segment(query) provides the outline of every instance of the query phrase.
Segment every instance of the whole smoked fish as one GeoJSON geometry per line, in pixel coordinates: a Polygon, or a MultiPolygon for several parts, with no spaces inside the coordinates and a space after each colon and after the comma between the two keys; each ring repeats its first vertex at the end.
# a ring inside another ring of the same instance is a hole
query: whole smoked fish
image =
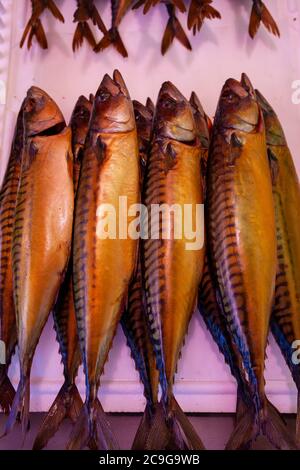
{"type": "Polygon", "coordinates": [[[18,115],[9,159],[0,194],[0,340],[4,342],[5,346],[5,364],[0,363],[0,406],[6,414],[9,412],[15,395],[15,391],[7,375],[7,373],[17,342],[17,337],[15,311],[13,297],[12,251],[13,230],[13,226],[21,168],[23,143],[23,104],[18,115]]]}
{"type": "Polygon", "coordinates": [[[283,449],[294,448],[294,444],[287,431],[277,410],[268,403],[265,392],[264,366],[268,332],[274,291],[277,259],[276,248],[275,220],[272,193],[272,186],[267,156],[263,118],[251,82],[244,73],[240,82],[232,79],[227,80],[222,90],[216,113],[208,163],[207,187],[208,240],[213,269],[216,275],[217,286],[231,336],[241,356],[248,379],[253,405],[240,418],[227,445],[227,449],[242,449],[250,447],[259,435],[264,435],[275,447],[283,449]]]}
{"type": "Polygon", "coordinates": [[[128,208],[139,201],[140,184],[137,135],[133,109],[128,91],[119,72],[115,70],[112,80],[107,74],[103,79],[95,97],[82,164],[75,212],[73,271],[74,275],[74,290],[76,317],[86,379],[86,399],[84,407],[72,433],[68,449],[79,449],[92,444],[99,449],[110,449],[118,447],[104,413],[96,399],[101,376],[127,299],[129,284],[134,274],[137,250],[137,239],[120,235],[104,236],[101,227],[101,208],[108,204],[114,208],[118,214],[121,196],[126,198],[128,208]]]}
{"type": "MultiPolygon", "coordinates": [[[[144,395],[147,402],[145,411],[132,446],[133,450],[143,450],[158,400],[158,372],[156,368],[154,352],[150,339],[147,321],[147,314],[144,295],[140,257],[139,252],[137,271],[129,287],[128,301],[127,306],[122,316],[121,322],[127,341],[144,389],[144,395]]],[[[142,186],[148,155],[151,135],[153,115],[153,104],[148,98],[146,107],[137,101],[133,101],[138,136],[141,174],[141,184],[142,186]]]]}
{"type": "Polygon", "coordinates": [[[198,286],[201,280],[204,257],[204,250],[201,244],[191,250],[187,249],[187,240],[185,232],[175,238],[175,230],[165,231],[165,227],[172,227],[181,222],[174,220],[171,212],[166,211],[164,224],[160,223],[150,212],[153,204],[172,206],[176,204],[183,208],[185,204],[190,205],[194,223],[197,205],[203,203],[203,191],[200,167],[200,145],[190,104],[172,83],[166,81],[160,89],[155,113],[153,135],[145,179],[144,203],[148,210],[150,235],[142,243],[142,263],[148,315],[162,392],[161,408],[157,412],[145,446],[146,449],[195,449],[204,448],[202,443],[173,396],[173,382],[180,353],[191,316],[196,306],[198,286]]]}
{"type": "Polygon", "coordinates": [[[275,206],[277,242],[277,260],[278,258],[275,292],[275,299],[271,321],[271,329],[290,370],[298,391],[296,442],[300,446],[300,400],[299,396],[300,386],[300,365],[293,362],[293,354],[295,350],[294,341],[300,340],[300,207],[300,188],[299,181],[291,153],[288,146],[283,129],[275,112],[263,96],[256,89],[256,94],[264,116],[269,159],[271,168],[273,188],[273,194],[275,206]]]}
{"type": "Polygon", "coordinates": [[[50,312],[54,305],[66,270],[70,253],[74,202],[71,139],[71,130],[65,127],[63,116],[54,101],[42,90],[33,86],[28,92],[24,105],[24,123],[25,139],[22,163],[20,187],[18,193],[13,233],[13,268],[14,298],[16,311],[18,344],[20,368],[20,381],[9,418],[6,424],[5,435],[10,431],[19,417],[23,433],[27,431],[29,423],[30,379],[31,365],[39,339],[50,312]]]}
{"type": "Polygon", "coordinates": [[[20,42],[20,47],[22,48],[28,35],[27,46],[29,50],[32,45],[32,41],[35,36],[39,45],[43,49],[48,49],[48,44],[44,29],[41,22],[40,18],[43,12],[48,9],[57,20],[64,23],[64,18],[57,6],[54,0],[31,0],[31,7],[32,11],[31,16],[26,26],[20,42]]]}
{"type": "MultiPolygon", "coordinates": [[[[64,419],[69,417],[74,422],[76,421],[83,405],[82,400],[75,384],[75,381],[81,360],[81,356],[77,332],[73,292],[72,263],[72,257],[69,262],[68,270],[65,278],[60,290],[57,302],[53,310],[54,326],[61,356],[63,365],[64,382],[57,396],[49,410],[36,437],[33,448],[35,450],[39,450],[45,447],[50,439],[57,431],[64,419]]],[[[74,161],[73,172],[74,193],[76,193],[82,156],[85,140],[88,130],[89,121],[92,105],[91,101],[83,96],[80,96],[74,108],[69,125],[72,132],[72,149],[74,161]]]]}
{"type": "MultiPolygon", "coordinates": [[[[212,271],[209,260],[209,254],[206,252],[203,275],[199,289],[198,300],[198,308],[206,326],[224,358],[225,362],[229,367],[231,372],[237,383],[237,415],[243,412],[245,407],[251,403],[251,398],[242,363],[240,356],[228,330],[224,312],[218,298],[212,271]]],[[[204,184],[204,197],[206,194],[206,181],[207,165],[209,154],[209,146],[212,127],[212,122],[205,112],[197,95],[192,91],[190,99],[198,134],[201,144],[201,167],[204,184]]]]}

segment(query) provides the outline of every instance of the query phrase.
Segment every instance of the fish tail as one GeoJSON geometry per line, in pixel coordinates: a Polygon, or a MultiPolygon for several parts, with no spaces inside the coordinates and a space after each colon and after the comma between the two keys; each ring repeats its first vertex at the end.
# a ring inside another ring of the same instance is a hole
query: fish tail
{"type": "Polygon", "coordinates": [[[41,19],[30,19],[27,24],[23,33],[20,43],[20,48],[22,48],[26,39],[28,35],[27,48],[30,49],[32,44],[32,40],[35,35],[36,38],[38,43],[42,49],[47,49],[48,47],[47,39],[45,33],[44,29],[40,20],[41,19]]]}
{"type": "Polygon", "coordinates": [[[116,440],[112,432],[104,411],[98,399],[94,399],[91,403],[86,402],[82,408],[78,418],[73,428],[67,448],[69,450],[79,450],[88,447],[94,450],[115,450],[119,448],[116,440]]]}
{"type": "Polygon", "coordinates": [[[167,51],[171,45],[175,37],[187,50],[192,50],[190,42],[184,30],[174,12],[175,11],[173,5],[167,4],[167,8],[169,13],[169,17],[165,31],[162,39],[161,48],[161,52],[163,56],[167,51]]]}
{"type": "Polygon", "coordinates": [[[221,15],[218,10],[217,10],[206,0],[191,0],[190,7],[189,7],[187,24],[189,30],[193,29],[193,34],[195,35],[197,31],[199,32],[202,26],[205,19],[221,19],[221,15]]]}
{"type": "Polygon", "coordinates": [[[20,380],[11,408],[11,410],[6,423],[4,432],[3,437],[9,434],[12,430],[16,422],[21,422],[22,432],[24,438],[30,426],[29,419],[30,390],[30,380],[29,375],[23,375],[22,373],[20,380]]]}
{"type": "Polygon", "coordinates": [[[276,448],[282,450],[297,450],[296,444],[290,435],[282,417],[278,411],[270,402],[266,400],[266,408],[258,415],[255,411],[254,407],[249,406],[239,417],[235,428],[226,446],[226,450],[246,450],[251,448],[253,444],[259,436],[264,436],[270,444],[271,444],[276,448]]]}
{"type": "Polygon", "coordinates": [[[125,58],[128,57],[128,53],[122,40],[118,30],[117,28],[111,28],[103,37],[94,49],[95,52],[99,52],[102,51],[111,45],[113,45],[118,52],[125,58]]]}
{"type": "Polygon", "coordinates": [[[92,20],[94,25],[97,25],[100,31],[104,34],[108,33],[107,32],[107,29],[97,9],[94,4],[91,14],[91,18],[92,20]]]}
{"type": "Polygon", "coordinates": [[[78,390],[75,384],[70,385],[65,382],[61,388],[57,396],[49,410],[40,428],[33,445],[33,450],[40,450],[44,448],[60,427],[60,425],[64,419],[69,417],[74,423],[79,416],[83,403],[78,390]]]}
{"type": "Polygon", "coordinates": [[[48,48],[48,44],[44,29],[40,20],[41,19],[37,19],[33,20],[29,20],[29,21],[24,31],[20,44],[20,48],[22,48],[28,34],[27,48],[30,49],[32,45],[32,41],[34,36],[36,37],[38,43],[42,49],[46,49],[48,48]]]}
{"type": "Polygon", "coordinates": [[[245,399],[244,393],[242,390],[240,385],[238,385],[237,392],[236,414],[236,422],[240,421],[240,420],[248,410],[248,404],[245,399]]]}
{"type": "Polygon", "coordinates": [[[73,53],[74,52],[82,46],[84,38],[85,38],[90,45],[93,49],[94,49],[96,45],[96,41],[94,37],[93,33],[90,27],[86,21],[83,21],[78,23],[74,33],[72,44],[73,53]]]}
{"type": "Polygon", "coordinates": [[[132,450],[143,450],[146,448],[147,438],[148,440],[148,435],[152,425],[152,420],[155,413],[154,409],[153,408],[150,404],[147,404],[141,420],[134,439],[132,446],[132,450]]]}
{"type": "Polygon", "coordinates": [[[250,18],[249,29],[249,34],[252,39],[254,38],[259,28],[261,21],[267,29],[267,30],[276,36],[280,37],[280,32],[278,27],[276,23],[271,14],[265,5],[261,0],[253,1],[253,4],[250,18]]]}
{"type": "Polygon", "coordinates": [[[53,16],[61,22],[64,23],[64,18],[57,6],[53,0],[48,0],[47,3],[47,7],[51,12],[53,16]]]}
{"type": "Polygon", "coordinates": [[[15,390],[10,380],[7,375],[7,373],[4,367],[0,365],[0,406],[2,410],[3,410],[5,414],[9,414],[15,395],[15,390]]]}
{"type": "Polygon", "coordinates": [[[173,396],[172,395],[168,405],[163,404],[162,402],[157,405],[152,420],[145,447],[146,450],[204,450],[205,448],[201,440],[193,427],[173,396]]]}

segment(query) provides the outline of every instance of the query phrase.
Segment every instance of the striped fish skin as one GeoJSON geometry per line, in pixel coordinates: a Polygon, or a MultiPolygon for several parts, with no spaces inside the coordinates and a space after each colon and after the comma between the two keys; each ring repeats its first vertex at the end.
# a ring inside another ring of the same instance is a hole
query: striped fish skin
{"type": "Polygon", "coordinates": [[[38,87],[31,87],[27,93],[24,106],[24,117],[25,139],[24,150],[13,232],[13,245],[12,249],[13,265],[14,300],[16,311],[17,329],[20,369],[20,380],[16,396],[6,426],[5,433],[10,432],[20,411],[23,432],[27,432],[29,420],[29,404],[30,394],[29,389],[30,371],[34,353],[44,326],[57,298],[58,292],[65,273],[70,252],[74,201],[71,138],[71,131],[65,125],[62,115],[54,101],[38,87]]]}
{"type": "Polygon", "coordinates": [[[13,225],[21,168],[23,140],[23,106],[22,104],[17,120],[9,159],[0,194],[0,250],[1,254],[0,261],[0,338],[6,344],[6,363],[3,369],[7,370],[10,364],[11,360],[17,341],[15,311],[13,297],[12,251],[13,225]]]}
{"type": "MultiPolygon", "coordinates": [[[[53,312],[55,327],[61,355],[64,366],[64,372],[65,378],[69,384],[73,384],[81,361],[81,355],[78,340],[73,291],[72,266],[72,259],[70,259],[68,270],[64,281],[61,287],[57,303],[53,312]]],[[[75,195],[77,190],[81,163],[85,140],[88,131],[88,127],[92,106],[92,102],[83,96],[80,96],[75,105],[69,124],[72,132],[72,148],[74,161],[73,168],[73,182],[75,195]]]]}
{"type": "Polygon", "coordinates": [[[278,251],[277,257],[278,261],[275,292],[275,301],[271,324],[273,333],[282,351],[298,389],[300,388],[300,366],[292,363],[292,355],[295,350],[291,348],[293,342],[300,339],[300,209],[300,188],[299,181],[292,157],[282,127],[276,114],[264,97],[256,90],[257,97],[263,113],[266,127],[266,134],[269,158],[271,167],[276,220],[277,245],[278,251]]]}
{"type": "MultiPolygon", "coordinates": [[[[127,307],[122,316],[121,323],[137,369],[144,388],[144,395],[151,409],[158,399],[158,372],[156,368],[154,352],[150,340],[147,321],[147,313],[145,304],[140,257],[139,252],[139,259],[136,273],[129,287],[127,307]]],[[[137,128],[140,160],[141,184],[142,185],[149,150],[151,131],[152,127],[153,113],[149,108],[134,100],[133,104],[137,128]]]]}
{"type": "Polygon", "coordinates": [[[76,194],[79,179],[81,162],[82,161],[85,141],[87,135],[90,116],[94,97],[91,94],[88,100],[83,94],[78,99],[73,110],[70,121],[70,125],[72,132],[72,147],[74,159],[74,191],[76,194]]]}
{"type": "Polygon", "coordinates": [[[208,167],[207,187],[208,237],[210,251],[224,310],[226,314],[227,323],[235,343],[243,359],[244,366],[249,378],[257,413],[264,419],[266,400],[264,389],[264,364],[271,309],[275,283],[276,265],[276,246],[275,223],[271,180],[268,165],[263,119],[255,97],[254,91],[248,78],[243,73],[241,83],[230,78],[224,85],[217,109],[208,167]]]}
{"type": "MultiPolygon", "coordinates": [[[[234,344],[228,331],[224,312],[222,310],[221,302],[218,301],[217,294],[209,261],[209,257],[206,253],[204,265],[203,275],[199,289],[198,298],[198,308],[207,328],[212,336],[230,369],[231,373],[236,380],[238,387],[238,393],[241,393],[245,402],[247,402],[247,383],[243,369],[241,358],[234,344]]],[[[198,97],[195,92],[192,92],[190,99],[196,126],[201,144],[201,166],[204,183],[205,183],[209,153],[209,146],[212,127],[212,123],[210,119],[206,114],[198,97]]]]}
{"type": "MultiPolygon", "coordinates": [[[[162,390],[164,401],[169,401],[172,395],[174,377],[180,352],[190,319],[196,305],[197,291],[201,278],[203,266],[204,250],[186,250],[186,240],[184,236],[177,240],[171,235],[170,239],[162,239],[162,227],[152,227],[151,215],[149,226],[159,233],[159,239],[150,238],[143,241],[143,265],[148,315],[162,390]]],[[[203,203],[203,193],[200,169],[200,144],[196,137],[196,129],[190,105],[178,90],[169,82],[165,82],[160,91],[155,112],[153,138],[145,180],[145,188],[144,201],[150,214],[151,204],[184,204],[192,204],[193,211],[197,204],[203,203]]]]}
{"type": "Polygon", "coordinates": [[[112,204],[118,214],[119,206],[119,196],[126,196],[128,206],[139,202],[139,168],[137,135],[132,104],[125,84],[119,72],[115,71],[112,80],[107,74],[103,79],[95,97],[85,151],[82,165],[75,212],[73,270],[74,272],[74,296],[79,338],[82,351],[86,377],[87,395],[87,404],[95,402],[102,372],[126,301],[129,283],[132,278],[136,262],[137,240],[116,238],[101,238],[97,233],[98,216],[97,211],[101,204],[112,204]]]}

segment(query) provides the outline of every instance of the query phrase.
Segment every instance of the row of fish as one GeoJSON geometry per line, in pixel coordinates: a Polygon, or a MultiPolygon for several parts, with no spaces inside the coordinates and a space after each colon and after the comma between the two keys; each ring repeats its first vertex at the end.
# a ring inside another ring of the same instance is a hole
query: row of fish
{"type": "Polygon", "coordinates": [[[42,90],[32,86],[21,106],[0,199],[0,247],[1,251],[0,338],[7,345],[7,363],[0,368],[0,405],[9,415],[5,430],[7,435],[20,420],[24,434],[29,426],[30,374],[33,357],[45,323],[52,312],[64,370],[64,383],[48,413],[36,438],[34,449],[44,448],[67,416],[75,424],[67,448],[116,449],[118,445],[97,396],[101,378],[119,321],[122,326],[144,389],[146,408],[133,444],[133,449],[204,449],[203,443],[179,406],[173,392],[174,377],[191,316],[197,307],[237,383],[236,427],[227,444],[228,449],[250,448],[258,436],[263,436],[278,449],[293,449],[300,445],[299,415],[297,419],[296,439],[290,435],[280,414],[267,398],[265,392],[264,367],[268,334],[270,326],[288,365],[299,393],[300,366],[293,363],[293,342],[300,338],[299,230],[300,212],[300,188],[292,158],[280,123],[272,108],[243,73],[241,81],[228,79],[222,90],[213,126],[195,93],[188,101],[170,81],[162,85],[155,107],[150,98],[145,105],[131,100],[123,79],[117,70],[112,78],[105,75],[94,97],[79,97],[68,127],[56,103],[42,90]],[[119,196],[127,196],[128,205],[142,201],[149,210],[153,204],[205,205],[206,245],[196,250],[186,250],[187,238],[162,237],[163,226],[150,219],[149,224],[160,236],[141,240],[130,238],[103,239],[97,236],[98,208],[103,204],[113,204],[118,214],[119,196]],[[10,362],[17,344],[20,363],[20,381],[16,394],[7,374],[10,362]],[[84,405],[74,382],[82,361],[86,379],[86,395],[84,405]]]}
{"type": "MultiPolygon", "coordinates": [[[[75,52],[86,41],[96,53],[102,51],[111,45],[124,57],[128,56],[127,50],[119,33],[119,26],[126,13],[131,9],[137,9],[143,6],[143,13],[147,14],[150,9],[160,4],[164,4],[168,15],[168,19],[161,43],[161,54],[165,54],[175,38],[188,50],[192,50],[191,44],[177,16],[177,12],[187,13],[187,23],[188,29],[193,31],[194,35],[201,30],[203,24],[206,19],[221,19],[221,14],[212,6],[213,0],[190,0],[188,10],[183,0],[111,0],[111,27],[107,29],[93,0],[77,0],[77,6],[73,20],[76,24],[72,47],[75,52]],[[92,23],[103,35],[102,39],[97,43],[94,33],[91,27],[92,23]]],[[[31,46],[34,36],[39,44],[43,49],[48,49],[48,43],[41,19],[42,13],[47,9],[60,23],[65,21],[54,0],[31,0],[32,12],[21,39],[20,48],[27,41],[28,50],[31,46]]],[[[252,0],[252,7],[249,26],[249,34],[253,39],[262,23],[274,36],[280,36],[278,26],[262,0],[252,0]]]]}

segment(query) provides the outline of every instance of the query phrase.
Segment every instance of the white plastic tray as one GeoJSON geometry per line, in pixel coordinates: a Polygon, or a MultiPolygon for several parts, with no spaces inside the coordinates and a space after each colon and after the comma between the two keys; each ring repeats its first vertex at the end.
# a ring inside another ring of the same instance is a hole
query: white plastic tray
{"type": "MultiPolygon", "coordinates": [[[[189,53],[178,44],[174,45],[165,57],[160,57],[160,43],[167,17],[164,7],[156,8],[145,19],[141,12],[129,12],[119,29],[128,48],[129,59],[123,60],[112,48],[98,56],[85,45],[75,56],[70,49],[74,27],[72,20],[76,0],[56,0],[66,20],[64,25],[55,21],[48,15],[44,20],[49,46],[49,51],[41,51],[36,44],[31,51],[19,50],[19,41],[29,14],[29,0],[1,0],[0,5],[0,133],[1,159],[0,174],[4,174],[16,114],[27,89],[33,84],[43,87],[59,104],[68,121],[77,96],[95,91],[104,73],[119,67],[133,97],[144,102],[148,95],[155,100],[161,83],[165,80],[171,80],[188,96],[193,89],[198,93],[207,112],[213,116],[221,86],[229,76],[238,77],[243,70],[248,74],[256,86],[268,97],[280,116],[299,171],[300,167],[300,105],[292,104],[293,82],[300,79],[300,0],[264,0],[278,21],[282,36],[280,40],[274,38],[261,28],[254,42],[246,35],[252,0],[214,0],[215,7],[221,11],[223,19],[205,23],[200,35],[192,40],[193,52],[189,53]]],[[[219,412],[235,411],[235,385],[223,360],[199,316],[195,314],[190,325],[188,337],[178,369],[176,391],[178,399],[186,411],[219,412]]],[[[142,411],[144,404],[141,387],[121,331],[119,331],[102,380],[100,395],[106,410],[117,411],[142,411]]],[[[43,334],[35,356],[32,373],[32,410],[46,410],[52,402],[62,383],[62,369],[50,318],[43,334]]],[[[268,353],[266,376],[268,393],[275,405],[285,412],[295,411],[296,403],[295,389],[288,371],[272,337],[268,353]]],[[[101,1],[104,19],[107,25],[110,21],[110,2],[101,1]]],[[[16,384],[18,376],[18,367],[16,359],[11,368],[11,375],[16,384]]],[[[84,391],[83,374],[79,374],[80,389],[84,391]]]]}

